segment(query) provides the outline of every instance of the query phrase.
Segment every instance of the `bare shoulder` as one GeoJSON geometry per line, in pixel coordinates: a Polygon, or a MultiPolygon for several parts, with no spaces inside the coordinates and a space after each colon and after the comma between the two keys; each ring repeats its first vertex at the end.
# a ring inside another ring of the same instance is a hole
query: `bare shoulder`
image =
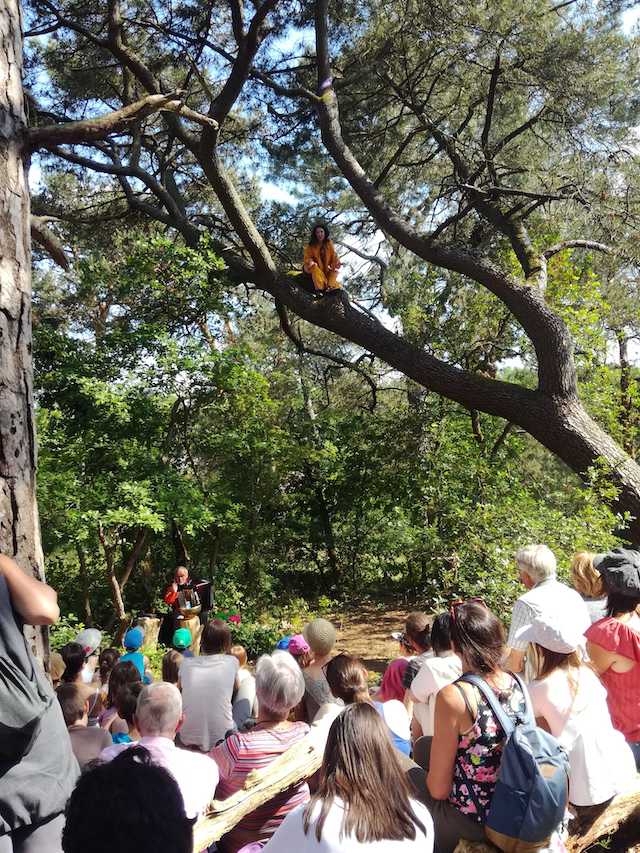
{"type": "MultiPolygon", "coordinates": [[[[442,688],[437,695],[437,704],[443,708],[455,713],[462,714],[465,709],[465,704],[458,685],[452,683],[442,688]]],[[[467,685],[461,685],[464,691],[467,685]]]]}

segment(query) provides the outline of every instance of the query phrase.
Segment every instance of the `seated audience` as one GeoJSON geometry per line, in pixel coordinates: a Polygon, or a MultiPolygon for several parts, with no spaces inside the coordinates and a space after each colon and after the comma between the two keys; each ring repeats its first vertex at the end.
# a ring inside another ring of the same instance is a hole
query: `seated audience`
{"type": "Polygon", "coordinates": [[[232,699],[239,667],[237,659],[231,655],[231,633],[227,623],[219,619],[214,619],[206,624],[202,631],[200,656],[183,659],[179,674],[184,706],[185,721],[180,732],[180,743],[207,752],[217,744],[234,725],[232,710],[232,699]]]}
{"type": "Polygon", "coordinates": [[[157,682],[143,687],[138,698],[136,721],[141,737],[137,744],[119,744],[108,747],[102,752],[100,758],[104,761],[111,761],[123,752],[142,745],[148,751],[154,762],[168,770],[177,782],[184,800],[184,807],[188,817],[197,817],[213,798],[219,776],[217,766],[212,759],[196,752],[178,748],[174,742],[175,735],[183,720],[182,701],[178,687],[162,682],[157,682]]]}
{"type": "MultiPolygon", "coordinates": [[[[87,654],[84,647],[79,643],[74,641],[66,644],[61,650],[61,655],[65,665],[64,671],[61,677],[61,683],[87,684],[86,675],[87,654]]],[[[103,710],[103,702],[99,687],[95,685],[89,694],[89,712],[88,716],[89,726],[97,726],[99,717],[103,710]]]]}
{"type": "Polygon", "coordinates": [[[51,625],[60,617],[56,593],[52,588],[30,576],[8,557],[0,554],[0,659],[2,666],[2,688],[0,692],[0,743],[2,754],[0,779],[0,850],[4,853],[60,853],[65,804],[74,786],[78,773],[78,767],[66,729],[61,709],[43,669],[36,661],[23,631],[24,625],[51,625]]]}
{"type": "Polygon", "coordinates": [[[288,646],[287,650],[296,660],[302,670],[306,669],[313,659],[310,647],[303,634],[298,634],[291,637],[288,646]]]}
{"type": "Polygon", "coordinates": [[[606,616],[607,603],[606,594],[600,573],[594,567],[593,562],[594,554],[587,552],[577,552],[573,558],[571,566],[571,580],[573,587],[583,599],[587,608],[592,624],[602,618],[606,616]]]}
{"type": "Polygon", "coordinates": [[[102,633],[98,630],[94,628],[84,628],[76,637],[75,642],[82,646],[85,654],[85,663],[82,676],[84,683],[89,684],[95,680],[95,672],[97,668],[99,660],[99,651],[102,638],[102,633]]]}
{"type": "Polygon", "coordinates": [[[119,732],[127,733],[128,729],[126,722],[118,716],[116,702],[117,693],[124,685],[142,681],[138,669],[131,661],[117,663],[110,674],[105,707],[99,718],[99,725],[113,735],[119,732]]]}
{"type": "Polygon", "coordinates": [[[175,630],[172,639],[172,646],[173,650],[180,652],[185,658],[194,656],[192,649],[191,651],[192,637],[191,631],[187,628],[183,627],[175,630]]]}
{"type": "Polygon", "coordinates": [[[532,545],[518,551],[515,556],[520,580],[527,590],[514,604],[507,644],[509,648],[509,654],[505,668],[509,671],[519,672],[523,669],[526,646],[525,642],[516,640],[516,633],[528,626],[540,615],[554,613],[559,621],[566,612],[575,612],[577,621],[582,621],[585,631],[591,623],[585,603],[575,590],[558,581],[556,575],[556,559],[551,550],[545,545],[532,545]]]}
{"type": "Polygon", "coordinates": [[[61,684],[57,689],[56,693],[69,734],[74,754],[82,770],[91,761],[97,758],[103,749],[110,745],[112,741],[109,733],[99,727],[88,727],[89,691],[86,686],[74,683],[69,684],[61,684]]]}
{"type": "Polygon", "coordinates": [[[614,726],[623,733],[634,754],[637,766],[640,770],[640,551],[617,548],[611,552],[594,558],[594,565],[601,574],[607,595],[607,616],[592,625],[586,632],[588,654],[606,689],[609,709],[614,726]]]}
{"type": "MultiPolygon", "coordinates": [[[[488,809],[494,791],[505,739],[489,705],[478,689],[468,683],[458,682],[441,688],[436,699],[434,734],[427,762],[428,771],[427,782],[430,798],[428,805],[435,823],[437,849],[442,853],[452,853],[460,839],[483,841],[485,814],[479,814],[475,802],[479,803],[481,809],[488,809]],[[465,778],[473,785],[475,797],[470,794],[465,778]]],[[[495,692],[506,713],[515,720],[526,713],[525,696],[513,676],[503,669],[504,639],[502,624],[478,598],[451,606],[451,632],[454,651],[461,657],[463,673],[474,673],[484,679],[495,692]]]]}
{"type": "Polygon", "coordinates": [[[336,639],[335,627],[327,619],[319,618],[308,623],[303,632],[304,637],[310,648],[312,657],[310,664],[303,671],[305,689],[304,702],[307,722],[312,723],[322,705],[335,702],[326,680],[324,668],[331,658],[336,639]]]}
{"type": "Polygon", "coordinates": [[[136,721],[136,711],[138,699],[143,687],[142,682],[134,682],[134,683],[123,685],[118,691],[116,698],[116,706],[118,717],[125,721],[127,725],[127,732],[117,732],[112,735],[112,740],[114,744],[131,743],[140,739],[140,735],[137,728],[136,721]]]}
{"type": "Polygon", "coordinates": [[[413,681],[410,692],[413,705],[412,734],[415,741],[422,736],[433,736],[436,697],[439,691],[445,686],[455,681],[462,673],[462,664],[460,658],[453,650],[451,642],[451,618],[449,613],[442,613],[435,618],[431,630],[431,640],[434,656],[425,660],[413,681]]]}
{"type": "Polygon", "coordinates": [[[235,726],[240,728],[249,720],[257,716],[257,706],[255,682],[255,678],[248,669],[246,649],[241,645],[233,645],[230,652],[238,661],[239,667],[236,680],[237,688],[234,694],[232,705],[232,713],[235,726]]]}
{"type": "Polygon", "coordinates": [[[408,665],[408,659],[399,657],[389,663],[384,674],[379,688],[375,695],[376,700],[382,702],[390,700],[404,701],[405,691],[403,680],[404,675],[408,665]]]}
{"type": "Polygon", "coordinates": [[[342,701],[347,706],[356,703],[371,703],[384,721],[392,743],[403,754],[409,756],[411,752],[409,717],[404,706],[400,701],[391,699],[385,702],[371,699],[367,682],[368,673],[360,659],[341,653],[330,661],[326,669],[326,675],[329,686],[334,696],[342,701]]]}
{"type": "Polygon", "coordinates": [[[162,676],[162,681],[173,684],[178,685],[179,681],[179,670],[183,660],[183,654],[173,649],[171,649],[163,655],[161,672],[162,676]]]}
{"type": "Polygon", "coordinates": [[[193,821],[187,817],[180,790],[174,778],[164,767],[151,763],[151,757],[146,750],[137,746],[108,763],[97,765],[81,776],[68,802],[62,844],[63,853],[183,853],[193,853],[193,821]]]}
{"type": "MultiPolygon", "coordinates": [[[[427,614],[421,611],[414,611],[407,616],[405,622],[404,636],[413,648],[414,656],[410,658],[403,676],[403,683],[405,690],[409,690],[413,681],[424,661],[433,656],[430,640],[430,623],[427,614]]],[[[409,695],[405,693],[405,704],[409,712],[411,711],[409,695]]]]}
{"type": "MultiPolygon", "coordinates": [[[[243,787],[247,775],[252,771],[267,766],[290,747],[302,740],[310,731],[305,722],[288,722],[289,713],[300,701],[304,692],[304,682],[301,670],[288,653],[277,651],[259,658],[256,667],[256,690],[259,706],[259,714],[256,726],[247,732],[235,732],[210,753],[220,770],[220,781],[216,794],[216,799],[226,799],[243,787]]],[[[297,806],[309,800],[309,789],[306,782],[301,782],[278,795],[248,815],[222,839],[219,845],[223,853],[235,853],[246,844],[268,840],[288,813],[297,806]]]]}
{"type": "Polygon", "coordinates": [[[308,804],[299,806],[290,812],[265,848],[265,853],[310,853],[314,851],[337,853],[369,849],[387,853],[400,849],[425,853],[432,853],[434,841],[433,825],[430,814],[424,805],[413,798],[398,757],[385,735],[383,722],[368,703],[359,703],[346,708],[333,722],[326,745],[318,790],[308,804]]]}
{"type": "Polygon", "coordinates": [[[98,663],[98,670],[99,682],[103,690],[103,694],[105,699],[111,672],[119,660],[120,655],[118,650],[112,647],[109,647],[101,651],[98,663]]]}
{"type": "Polygon", "coordinates": [[[530,684],[529,691],[537,723],[557,738],[568,754],[570,766],[569,789],[569,801],[575,806],[591,806],[604,803],[634,782],[636,775],[634,758],[621,733],[614,729],[607,706],[606,692],[592,669],[581,660],[578,650],[582,637],[581,624],[575,624],[574,614],[567,612],[563,622],[550,621],[542,615],[519,634],[518,638],[533,644],[534,673],[537,680],[530,684]]]}

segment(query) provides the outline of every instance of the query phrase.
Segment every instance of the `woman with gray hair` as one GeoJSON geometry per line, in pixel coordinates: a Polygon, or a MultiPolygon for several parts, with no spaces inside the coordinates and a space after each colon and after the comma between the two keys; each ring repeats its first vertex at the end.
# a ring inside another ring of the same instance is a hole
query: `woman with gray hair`
{"type": "MultiPolygon", "coordinates": [[[[216,791],[216,799],[225,799],[243,787],[247,775],[252,771],[267,766],[290,747],[297,743],[309,733],[309,726],[302,722],[289,722],[288,717],[301,700],[305,690],[302,672],[293,657],[286,652],[277,651],[259,658],[256,667],[256,694],[259,705],[258,721],[254,728],[246,732],[234,732],[209,754],[217,763],[220,774],[220,782],[216,791]]],[[[217,843],[223,853],[235,853],[246,844],[268,840],[291,810],[309,800],[309,789],[307,783],[300,783],[275,797],[247,816],[217,843]]]]}

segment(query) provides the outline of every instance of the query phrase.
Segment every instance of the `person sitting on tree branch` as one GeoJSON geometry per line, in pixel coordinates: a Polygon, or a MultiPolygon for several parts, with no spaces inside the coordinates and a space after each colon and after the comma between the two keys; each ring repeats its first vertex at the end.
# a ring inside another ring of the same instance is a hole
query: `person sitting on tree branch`
{"type": "Polygon", "coordinates": [[[337,279],[337,275],[341,264],[333,243],[330,239],[329,228],[323,224],[316,224],[313,229],[309,243],[304,248],[304,257],[303,268],[305,272],[311,275],[316,296],[323,296],[340,290],[341,286],[337,279]]]}

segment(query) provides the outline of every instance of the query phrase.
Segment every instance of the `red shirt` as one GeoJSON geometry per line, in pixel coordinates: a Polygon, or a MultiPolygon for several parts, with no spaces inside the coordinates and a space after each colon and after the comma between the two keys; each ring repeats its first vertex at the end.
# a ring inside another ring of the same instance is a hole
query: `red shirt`
{"type": "Polygon", "coordinates": [[[599,676],[607,690],[607,702],[614,727],[623,733],[627,740],[634,743],[640,741],[640,633],[612,617],[605,617],[592,625],[585,633],[586,639],[609,652],[618,654],[635,662],[635,666],[627,672],[615,672],[611,667],[599,676]]]}

